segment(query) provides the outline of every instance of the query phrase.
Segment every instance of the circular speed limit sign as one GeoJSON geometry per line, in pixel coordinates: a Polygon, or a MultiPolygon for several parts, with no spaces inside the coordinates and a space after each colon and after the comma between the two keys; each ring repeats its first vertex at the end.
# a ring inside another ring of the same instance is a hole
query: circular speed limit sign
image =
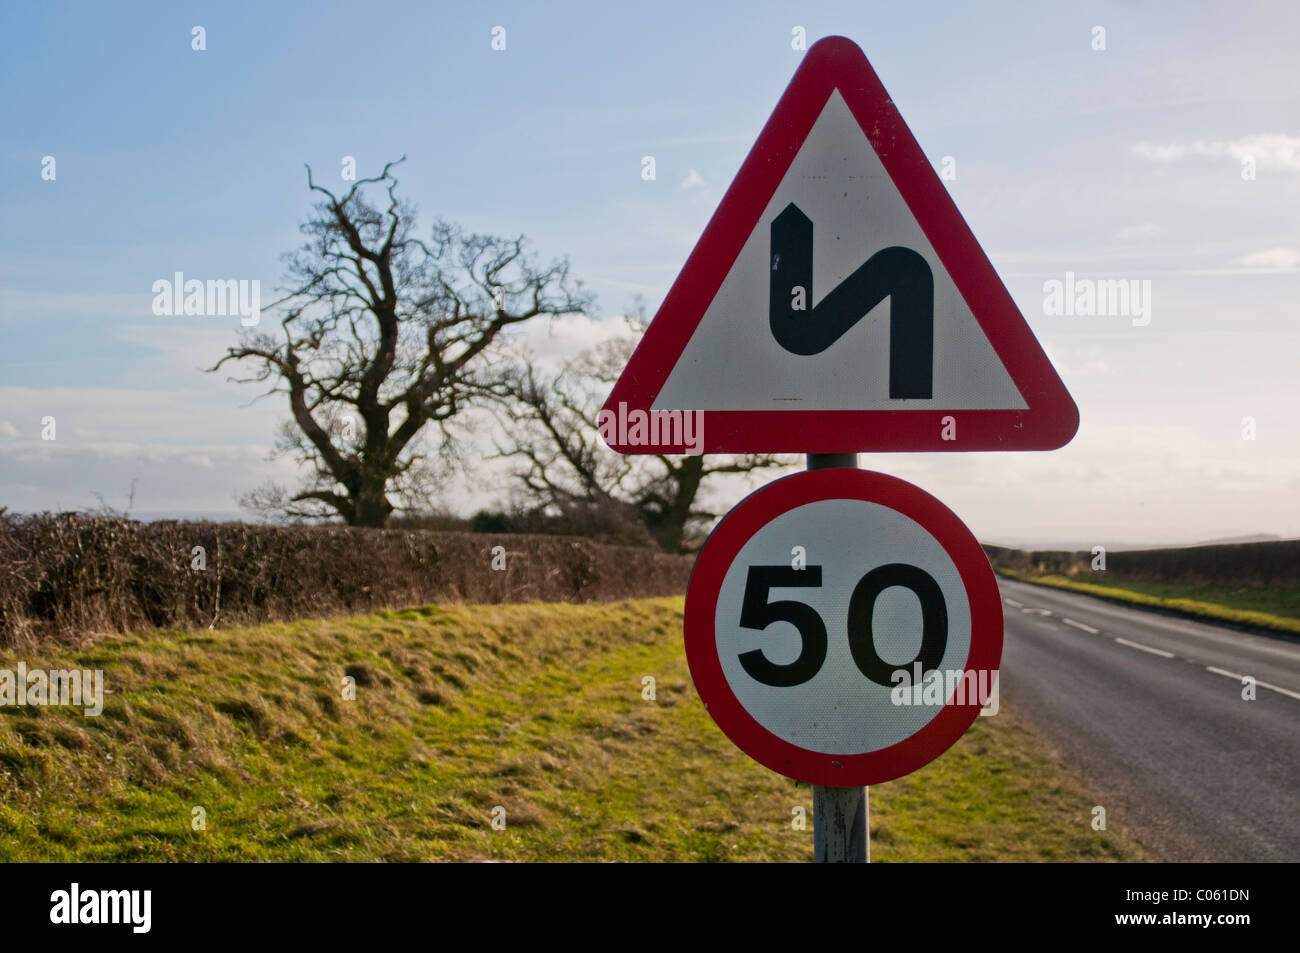
{"type": "Polygon", "coordinates": [[[852,786],[880,783],[909,773],[938,757],[965,732],[986,702],[995,704],[1002,643],[1002,605],[991,567],[976,538],[948,508],[921,489],[887,475],[849,468],[803,472],[771,483],[743,500],[715,527],[698,559],[689,582],[684,623],[686,653],[694,683],[711,716],[733,743],[765,766],[796,779],[819,785],[852,786]]]}

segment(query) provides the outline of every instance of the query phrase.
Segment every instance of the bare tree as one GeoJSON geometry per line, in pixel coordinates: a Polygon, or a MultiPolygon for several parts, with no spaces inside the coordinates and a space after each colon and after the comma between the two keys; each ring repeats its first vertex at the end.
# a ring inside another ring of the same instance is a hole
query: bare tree
{"type": "Polygon", "coordinates": [[[310,472],[305,484],[294,491],[272,483],[241,500],[249,508],[305,518],[340,516],[352,526],[384,527],[394,508],[414,508],[427,498],[437,459],[423,436],[426,425],[435,424],[439,454],[453,454],[456,445],[451,423],[482,399],[502,392],[500,349],[511,327],[536,317],[577,313],[591,304],[563,259],[539,267],[523,239],[469,234],[439,219],[428,242],[415,237],[415,209],[396,195],[398,183],[390,161],[378,177],[358,180],[340,197],[314,181],[308,166],[308,188],[323,197],[300,230],[308,240],[289,256],[284,296],[270,307],[283,307],[282,335],[249,332],[209,370],[216,371],[230,360],[252,366],[252,373],[236,382],[274,382],[266,393],[285,393],[292,414],[281,435],[277,450],[293,454],[310,472]],[[365,197],[371,185],[388,196],[376,206],[365,197]]]}
{"type": "Polygon", "coordinates": [[[576,505],[610,509],[629,507],[667,552],[682,552],[718,514],[704,507],[699,500],[709,478],[724,474],[740,474],[793,463],[794,459],[772,455],[721,456],[711,462],[703,455],[621,455],[605,446],[598,433],[597,415],[614,382],[623,369],[647,323],[640,304],[628,320],[629,332],[608,340],[566,362],[557,373],[539,372],[527,358],[518,362],[508,387],[509,398],[502,419],[508,441],[497,450],[520,463],[514,474],[522,491],[535,505],[569,509],[576,505]]]}

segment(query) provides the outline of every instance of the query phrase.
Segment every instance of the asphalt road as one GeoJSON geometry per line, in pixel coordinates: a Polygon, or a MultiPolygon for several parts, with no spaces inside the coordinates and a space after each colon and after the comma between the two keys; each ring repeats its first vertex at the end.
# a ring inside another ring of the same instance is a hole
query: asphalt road
{"type": "Polygon", "coordinates": [[[999,579],[1006,624],[1001,683],[1003,698],[1029,717],[1098,788],[1110,818],[1119,818],[1166,859],[1177,861],[1300,861],[1300,644],[1134,609],[1069,592],[999,579]],[[1243,675],[1257,679],[1255,701],[1243,700],[1243,675]]]}

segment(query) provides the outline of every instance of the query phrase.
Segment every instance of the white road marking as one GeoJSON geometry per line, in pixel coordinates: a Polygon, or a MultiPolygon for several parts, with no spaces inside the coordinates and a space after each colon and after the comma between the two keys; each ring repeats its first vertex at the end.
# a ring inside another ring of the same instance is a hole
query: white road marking
{"type": "Polygon", "coordinates": [[[1245,677],[1243,675],[1211,666],[1206,666],[1207,670],[1213,673],[1223,675],[1239,681],[1245,677]]]}
{"type": "MultiPolygon", "coordinates": [[[[1255,685],[1300,700],[1300,693],[1255,679],[1255,685]]],[[[1211,672],[1229,677],[1242,682],[1247,676],[1225,670],[1211,666],[1207,666],[1206,669],[1211,672]]]]}
{"type": "Polygon", "coordinates": [[[1165,658],[1175,658],[1174,653],[1169,652],[1148,646],[1119,637],[1115,637],[1114,641],[1132,648],[1146,652],[1165,658]]]}
{"type": "Polygon", "coordinates": [[[1257,680],[1256,685],[1266,688],[1287,696],[1300,700],[1300,693],[1299,693],[1257,680]]]}
{"type": "Polygon", "coordinates": [[[1041,616],[1051,616],[1053,613],[1049,610],[1038,608],[1027,607],[1021,609],[1022,613],[1027,614],[1037,614],[1041,616]]]}
{"type": "Polygon", "coordinates": [[[1062,620],[1065,624],[1072,626],[1091,634],[1098,634],[1100,630],[1068,618],[1063,617],[1062,620]]]}
{"type": "Polygon", "coordinates": [[[1006,603],[1014,607],[1022,608],[1024,604],[1017,601],[1006,596],[1005,598],[1006,603]]]}

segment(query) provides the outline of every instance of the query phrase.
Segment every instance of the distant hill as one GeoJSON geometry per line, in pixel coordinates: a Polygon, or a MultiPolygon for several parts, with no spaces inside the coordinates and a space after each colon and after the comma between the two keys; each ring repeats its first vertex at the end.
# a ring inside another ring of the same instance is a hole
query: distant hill
{"type": "Polygon", "coordinates": [[[1223,538],[1209,540],[1199,543],[1188,545],[1205,545],[1228,544],[1276,541],[1284,538],[1276,534],[1254,534],[1235,537],[1223,538]]]}
{"type": "Polygon", "coordinates": [[[1104,545],[1108,552],[1163,549],[1179,549],[1199,546],[1236,544],[1280,541],[1286,538],[1275,534],[1258,533],[1232,537],[1186,542],[1111,542],[1095,539],[1089,542],[1050,540],[1028,540],[1023,538],[1014,541],[998,540],[986,540],[985,543],[1012,549],[1039,551],[1090,552],[1095,545],[1104,545]]]}

